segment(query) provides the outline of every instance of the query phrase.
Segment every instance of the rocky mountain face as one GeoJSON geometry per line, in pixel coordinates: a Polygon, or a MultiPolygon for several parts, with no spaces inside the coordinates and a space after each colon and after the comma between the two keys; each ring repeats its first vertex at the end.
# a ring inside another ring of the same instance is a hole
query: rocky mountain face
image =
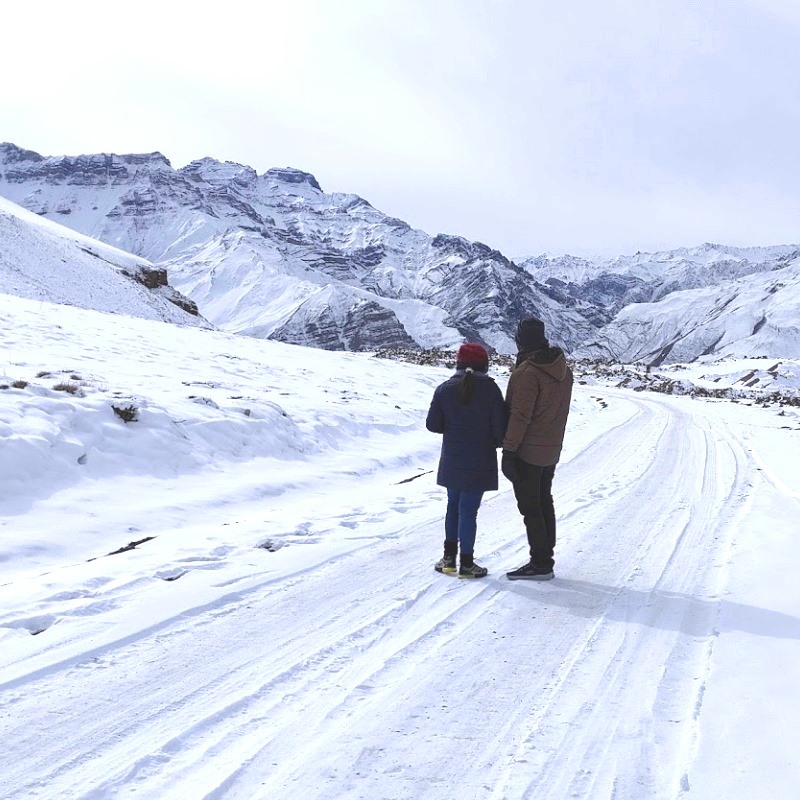
{"type": "Polygon", "coordinates": [[[643,253],[606,259],[600,258],[590,260],[567,256],[550,257],[545,255],[521,260],[520,264],[553,295],[567,302],[567,298],[603,307],[613,315],[632,303],[656,303],[673,292],[708,287],[761,272],[768,272],[781,269],[800,256],[800,245],[743,248],[707,243],[698,247],[651,253],[643,253]]]}
{"type": "Polygon", "coordinates": [[[702,288],[672,292],[658,302],[627,305],[612,322],[577,349],[577,355],[605,358],[624,363],[639,362],[654,366],[730,356],[796,358],[800,355],[800,256],[781,267],[702,288]]]}
{"type": "Polygon", "coordinates": [[[295,169],[272,169],[260,175],[247,166],[203,158],[177,170],[159,153],[120,156],[105,154],[70,157],[47,157],[4,143],[0,147],[0,193],[37,214],[145,258],[169,274],[171,284],[197,304],[202,315],[220,327],[239,333],[334,349],[376,349],[396,347],[452,347],[467,339],[481,341],[500,353],[514,351],[513,334],[518,318],[533,314],[545,320],[552,339],[570,350],[591,336],[605,317],[589,304],[540,286],[530,272],[484,244],[448,235],[431,236],[381,212],[355,194],[325,193],[312,175],[295,169]]]}
{"type": "Polygon", "coordinates": [[[707,243],[698,247],[606,259],[589,260],[568,256],[530,258],[519,261],[555,300],[565,304],[584,305],[583,315],[599,324],[598,331],[575,350],[579,355],[655,365],[734,355],[768,355],[790,358],[799,356],[798,323],[800,316],[798,264],[800,260],[800,245],[742,248],[707,243]],[[596,307],[596,316],[591,316],[591,306],[596,307]]]}

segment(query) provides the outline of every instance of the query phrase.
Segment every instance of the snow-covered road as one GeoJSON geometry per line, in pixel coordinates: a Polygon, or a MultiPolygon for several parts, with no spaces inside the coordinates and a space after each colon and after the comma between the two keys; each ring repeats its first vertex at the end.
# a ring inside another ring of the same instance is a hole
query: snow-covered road
{"type": "MultiPolygon", "coordinates": [[[[262,554],[283,568],[242,571],[217,583],[215,596],[192,584],[197,569],[129,601],[127,614],[147,619],[145,606],[181,592],[177,612],[152,625],[85,626],[81,640],[65,638],[30,661],[0,668],[0,796],[11,798],[365,798],[588,798],[592,800],[728,796],[692,792],[693,765],[703,733],[703,707],[723,618],[781,628],[797,656],[797,619],[762,609],[734,605],[724,593],[737,534],[751,525],[759,499],[772,492],[799,514],[800,494],[766,469],[717,405],[581,386],[582,401],[607,413],[608,422],[573,431],[575,444],[556,473],[555,491],[560,524],[555,581],[545,584],[508,583],[502,573],[525,559],[524,534],[510,491],[488,496],[480,512],[477,556],[491,571],[486,581],[460,581],[432,571],[441,536],[442,501],[429,474],[405,485],[403,501],[415,509],[404,527],[400,503],[389,527],[327,550],[325,558],[290,561],[299,546],[262,554]]],[[[355,509],[355,499],[379,512],[362,476],[355,476],[347,502],[326,505],[346,531],[357,532],[368,512],[355,509]]],[[[103,615],[100,587],[85,613],[103,615]]]]}

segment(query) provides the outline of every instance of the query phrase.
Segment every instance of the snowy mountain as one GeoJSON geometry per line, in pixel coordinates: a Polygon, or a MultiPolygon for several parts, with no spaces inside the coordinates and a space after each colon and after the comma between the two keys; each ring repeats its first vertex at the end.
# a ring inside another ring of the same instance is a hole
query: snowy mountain
{"type": "Polygon", "coordinates": [[[800,354],[800,256],[786,266],[700,289],[677,291],[654,303],[632,304],[623,308],[613,321],[579,349],[580,355],[605,357],[624,362],[643,362],[651,364],[690,362],[706,357],[767,355],[772,357],[795,358],[800,354]]]}
{"type": "Polygon", "coordinates": [[[165,271],[154,267],[147,261],[43,219],[0,197],[0,293],[101,311],[183,324],[207,326],[207,322],[198,316],[195,304],[168,285],[165,271]]]}
{"type": "Polygon", "coordinates": [[[608,323],[578,349],[579,354],[651,363],[691,361],[704,356],[735,355],[743,357],[762,354],[778,357],[797,357],[800,353],[797,328],[797,318],[800,283],[796,266],[800,257],[800,245],[741,248],[706,243],[700,247],[591,260],[567,256],[541,256],[520,261],[554,298],[565,304],[598,304],[596,320],[608,323]]]}
{"type": "Polygon", "coordinates": [[[800,245],[787,245],[745,248],[706,243],[698,247],[651,253],[638,252],[634,255],[611,258],[583,259],[568,255],[556,256],[545,255],[520,260],[520,264],[526,268],[536,280],[546,284],[553,295],[571,297],[610,307],[614,312],[631,303],[656,302],[674,291],[706,287],[757,273],[781,269],[800,254],[800,245]]]}
{"type": "Polygon", "coordinates": [[[159,153],[117,156],[109,154],[48,158],[9,144],[0,144],[0,192],[33,212],[149,260],[167,270],[173,284],[197,303],[202,314],[216,325],[232,332],[333,349],[373,349],[391,347],[450,347],[470,337],[505,353],[513,350],[513,332],[518,318],[534,313],[547,321],[553,339],[570,349],[591,335],[599,320],[572,300],[569,307],[541,289],[527,271],[488,246],[452,235],[430,236],[380,212],[355,194],[325,193],[312,175],[292,168],[272,169],[259,176],[251,167],[204,158],[177,170],[159,153]]]}

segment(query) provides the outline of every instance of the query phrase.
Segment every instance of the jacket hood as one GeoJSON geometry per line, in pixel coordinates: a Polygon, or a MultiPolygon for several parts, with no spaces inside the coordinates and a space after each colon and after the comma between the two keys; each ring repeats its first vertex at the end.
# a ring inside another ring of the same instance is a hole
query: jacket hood
{"type": "Polygon", "coordinates": [[[520,354],[519,364],[526,360],[539,369],[545,372],[556,380],[561,381],[567,377],[567,364],[564,352],[560,347],[548,347],[535,351],[532,353],[520,354]]]}

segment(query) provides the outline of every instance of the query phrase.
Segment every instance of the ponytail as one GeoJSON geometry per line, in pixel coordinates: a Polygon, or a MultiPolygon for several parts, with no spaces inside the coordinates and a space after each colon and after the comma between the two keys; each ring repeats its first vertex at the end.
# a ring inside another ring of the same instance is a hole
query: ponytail
{"type": "Polygon", "coordinates": [[[460,380],[458,386],[458,394],[462,404],[468,405],[472,399],[474,391],[474,384],[475,380],[472,367],[467,367],[464,374],[460,380]]]}

